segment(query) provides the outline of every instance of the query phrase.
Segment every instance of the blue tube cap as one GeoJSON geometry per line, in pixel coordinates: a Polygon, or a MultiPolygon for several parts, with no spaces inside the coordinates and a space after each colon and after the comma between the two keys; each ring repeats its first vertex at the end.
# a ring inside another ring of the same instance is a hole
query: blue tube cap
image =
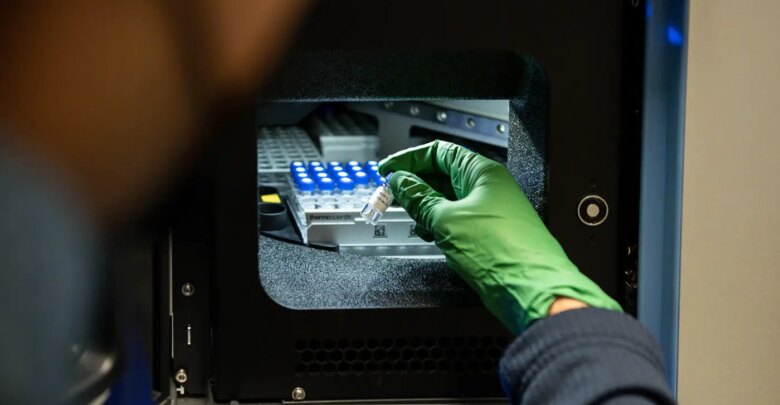
{"type": "Polygon", "coordinates": [[[323,177],[318,179],[317,185],[321,191],[331,191],[335,190],[335,183],[332,178],[327,177],[323,177]]]}
{"type": "Polygon", "coordinates": [[[306,178],[301,178],[297,181],[296,182],[297,185],[299,190],[304,191],[314,191],[315,187],[315,182],[310,178],[308,177],[304,177],[306,178]]]}
{"type": "Polygon", "coordinates": [[[314,167],[310,167],[310,173],[314,176],[318,175],[316,174],[319,173],[326,172],[326,170],[324,167],[320,166],[312,166],[314,167]]]}
{"type": "Polygon", "coordinates": [[[343,191],[349,191],[354,190],[355,184],[353,180],[348,177],[342,177],[338,179],[338,188],[343,191]]]}
{"type": "Polygon", "coordinates": [[[338,167],[342,166],[341,162],[337,161],[328,161],[327,164],[328,168],[338,167]]]}
{"type": "Polygon", "coordinates": [[[356,171],[358,172],[353,172],[351,176],[356,185],[366,185],[368,184],[370,179],[366,173],[362,171],[356,171]]]}
{"type": "Polygon", "coordinates": [[[321,162],[317,161],[310,161],[308,164],[310,170],[314,168],[315,167],[323,167],[323,165],[321,162]]]}
{"type": "Polygon", "coordinates": [[[374,166],[378,166],[378,162],[374,160],[370,160],[365,162],[364,167],[368,168],[374,166]]]}
{"type": "Polygon", "coordinates": [[[352,160],[347,162],[347,166],[361,166],[360,162],[355,160],[352,160]]]}

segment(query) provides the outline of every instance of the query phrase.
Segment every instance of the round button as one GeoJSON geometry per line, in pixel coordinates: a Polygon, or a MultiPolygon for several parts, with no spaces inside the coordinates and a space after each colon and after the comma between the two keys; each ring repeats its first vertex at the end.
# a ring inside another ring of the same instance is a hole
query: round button
{"type": "Polygon", "coordinates": [[[608,218],[608,205],[602,197],[597,195],[588,195],[579,202],[577,210],[580,221],[584,224],[590,226],[596,226],[601,224],[608,218]]]}
{"type": "Polygon", "coordinates": [[[600,212],[600,209],[598,205],[593,203],[591,203],[587,205],[586,209],[586,213],[590,218],[594,218],[598,216],[600,212]]]}

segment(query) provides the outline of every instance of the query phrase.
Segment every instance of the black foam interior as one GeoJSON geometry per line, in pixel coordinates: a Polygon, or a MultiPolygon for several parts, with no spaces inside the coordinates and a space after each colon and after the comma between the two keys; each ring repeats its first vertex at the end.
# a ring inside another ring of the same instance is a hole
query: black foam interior
{"type": "Polygon", "coordinates": [[[443,260],[405,259],[385,258],[332,252],[289,243],[264,236],[259,236],[259,264],[260,280],[265,291],[277,304],[294,309],[322,309],[432,307],[462,305],[476,305],[480,300],[443,260]]]}

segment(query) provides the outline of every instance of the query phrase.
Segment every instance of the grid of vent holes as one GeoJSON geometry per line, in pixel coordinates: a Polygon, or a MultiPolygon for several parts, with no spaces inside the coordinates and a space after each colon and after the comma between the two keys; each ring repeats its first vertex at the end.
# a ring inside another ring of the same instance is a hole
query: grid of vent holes
{"type": "Polygon", "coordinates": [[[388,338],[303,340],[297,341],[294,347],[299,357],[294,371],[301,375],[322,375],[378,373],[394,373],[398,374],[417,373],[460,373],[475,374],[492,373],[497,370],[497,363],[509,341],[504,337],[471,337],[388,338]]]}
{"type": "Polygon", "coordinates": [[[257,146],[258,172],[282,172],[286,173],[289,169],[290,162],[298,160],[306,161],[317,160],[321,160],[321,155],[309,137],[305,130],[299,127],[260,127],[258,135],[257,146]]]}

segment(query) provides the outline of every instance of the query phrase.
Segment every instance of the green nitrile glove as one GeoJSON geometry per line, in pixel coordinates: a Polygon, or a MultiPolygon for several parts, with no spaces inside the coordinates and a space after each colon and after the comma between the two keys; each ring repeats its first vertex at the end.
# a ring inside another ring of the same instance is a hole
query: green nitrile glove
{"type": "Polygon", "coordinates": [[[534,320],[547,316],[550,305],[557,297],[570,297],[593,307],[621,310],[620,306],[577,268],[568,258],[559,244],[549,232],[508,170],[501,164],[449,142],[437,141],[397,153],[379,162],[380,172],[384,175],[393,172],[389,185],[395,198],[417,222],[416,233],[425,240],[435,242],[445,255],[449,265],[477,292],[486,306],[513,332],[519,333],[534,320]]]}

